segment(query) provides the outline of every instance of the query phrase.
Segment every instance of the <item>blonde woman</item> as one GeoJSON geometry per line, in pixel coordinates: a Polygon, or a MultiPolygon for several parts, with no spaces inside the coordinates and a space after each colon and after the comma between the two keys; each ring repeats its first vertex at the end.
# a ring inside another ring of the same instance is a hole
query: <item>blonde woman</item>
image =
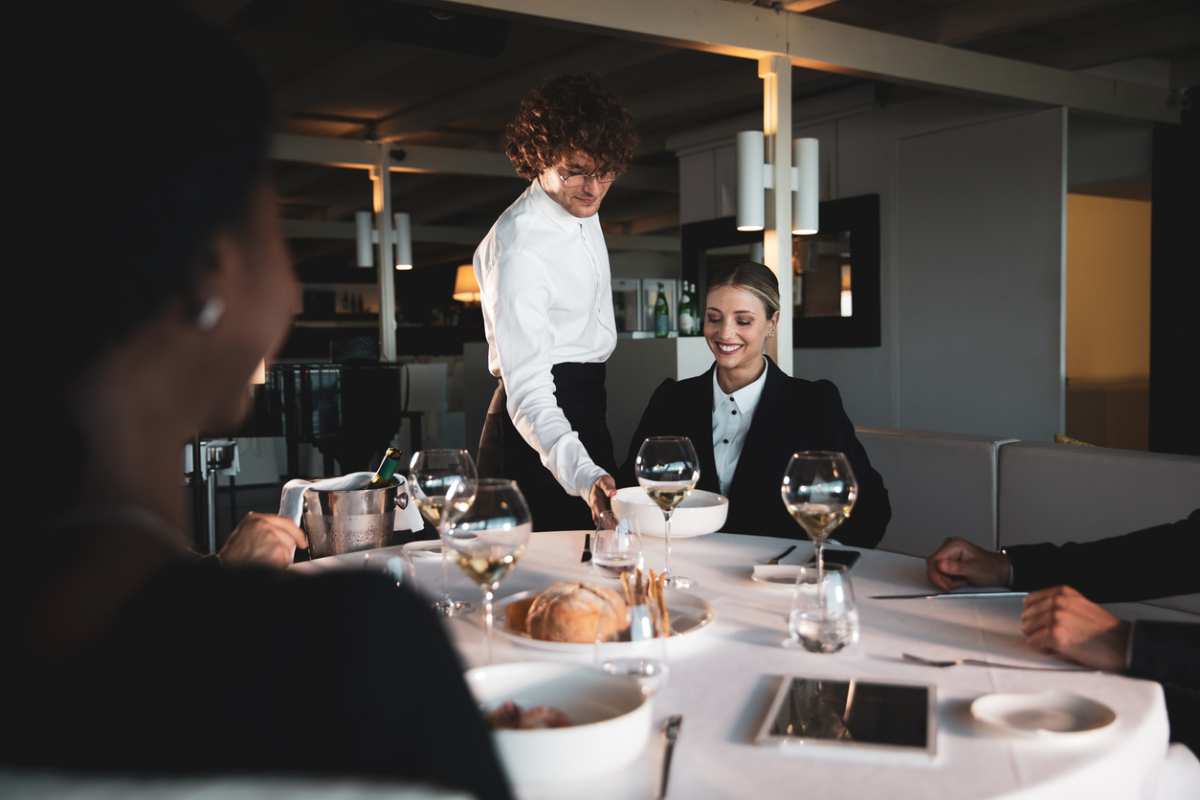
{"type": "Polygon", "coordinates": [[[859,481],[859,497],[852,516],[834,534],[842,544],[873,548],[882,538],[891,515],[887,491],[855,434],[835,385],[826,380],[811,381],[787,376],[763,353],[768,339],[776,335],[779,315],[779,291],[777,277],[764,265],[747,261],[719,270],[711,276],[705,302],[703,334],[716,362],[707,372],[687,380],[665,380],[654,393],[634,435],[627,460],[619,473],[622,485],[634,485],[633,461],[644,438],[655,435],[686,435],[692,440],[701,461],[701,477],[697,488],[721,493],[731,500],[724,531],[804,539],[803,530],[790,518],[780,498],[780,481],[792,452],[803,450],[829,450],[845,452],[859,481]]]}

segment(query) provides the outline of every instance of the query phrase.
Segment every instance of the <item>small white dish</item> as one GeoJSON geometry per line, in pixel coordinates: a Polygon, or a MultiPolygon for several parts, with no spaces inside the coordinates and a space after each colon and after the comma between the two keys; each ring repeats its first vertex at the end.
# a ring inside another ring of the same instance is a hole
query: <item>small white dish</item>
{"type": "Polygon", "coordinates": [[[576,779],[603,775],[636,759],[645,748],[652,728],[652,700],[644,695],[636,679],[625,675],[612,675],[593,667],[551,662],[520,662],[486,666],[468,670],[465,676],[469,689],[486,713],[509,700],[524,708],[542,705],[561,709],[573,723],[570,727],[529,730],[496,730],[492,735],[500,757],[513,784],[576,779]]]}
{"type": "Polygon", "coordinates": [[[753,566],[751,580],[768,588],[786,591],[793,591],[796,587],[796,580],[800,573],[803,565],[767,565],[759,564],[753,566]]]}
{"type": "MultiPolygon", "coordinates": [[[[672,515],[671,534],[673,540],[698,537],[717,532],[725,523],[728,513],[729,502],[727,498],[719,494],[703,490],[692,490],[672,515]]],[[[626,487],[618,490],[612,502],[614,512],[620,520],[629,520],[640,536],[665,537],[665,523],[662,511],[641,487],[626,487]]]]}
{"type": "Polygon", "coordinates": [[[1030,737],[1073,736],[1095,732],[1112,724],[1116,719],[1117,713],[1108,706],[1085,696],[1061,690],[1050,690],[1041,692],[984,694],[971,703],[971,713],[978,720],[1008,732],[1030,737]]]}
{"type": "Polygon", "coordinates": [[[439,538],[434,540],[424,540],[411,542],[404,545],[402,549],[414,560],[423,559],[440,559],[442,554],[442,543],[439,538]]]}

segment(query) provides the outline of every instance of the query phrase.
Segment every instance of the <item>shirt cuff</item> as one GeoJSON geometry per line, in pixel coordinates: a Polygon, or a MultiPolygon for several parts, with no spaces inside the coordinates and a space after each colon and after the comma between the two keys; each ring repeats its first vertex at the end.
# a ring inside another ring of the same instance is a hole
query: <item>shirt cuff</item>
{"type": "Polygon", "coordinates": [[[591,466],[581,469],[577,474],[577,479],[576,488],[580,497],[587,501],[590,490],[597,480],[609,474],[607,471],[598,465],[592,464],[591,466]]]}

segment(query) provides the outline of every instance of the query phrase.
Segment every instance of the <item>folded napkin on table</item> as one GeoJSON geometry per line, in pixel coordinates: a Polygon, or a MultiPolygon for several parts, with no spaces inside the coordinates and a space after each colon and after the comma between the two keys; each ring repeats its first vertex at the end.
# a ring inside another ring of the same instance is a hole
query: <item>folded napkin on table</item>
{"type": "MultiPolygon", "coordinates": [[[[337,477],[312,481],[301,479],[290,480],[283,487],[278,515],[292,519],[295,524],[300,525],[304,507],[304,493],[310,489],[325,491],[352,490],[365,488],[375,473],[363,471],[337,477]]],[[[421,531],[425,525],[415,503],[411,502],[406,481],[402,476],[394,476],[393,480],[398,483],[397,503],[394,526],[395,531],[421,531]]]]}

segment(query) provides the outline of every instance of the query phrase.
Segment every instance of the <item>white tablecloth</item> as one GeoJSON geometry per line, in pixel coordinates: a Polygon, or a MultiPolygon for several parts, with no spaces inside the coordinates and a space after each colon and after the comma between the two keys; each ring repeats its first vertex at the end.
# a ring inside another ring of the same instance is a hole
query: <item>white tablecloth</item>
{"type": "MultiPolygon", "coordinates": [[[[791,542],[772,538],[719,534],[673,543],[674,572],[697,580],[695,591],[715,608],[715,620],[707,629],[671,643],[669,684],[654,697],[656,720],[678,712],[685,717],[672,768],[669,797],[679,800],[706,798],[979,798],[1150,797],[1167,749],[1168,725],[1161,689],[1154,683],[1103,674],[1030,672],[973,667],[931,668],[899,661],[902,651],[933,658],[984,657],[1018,663],[1062,665],[1024,645],[1017,628],[1021,599],[877,601],[869,595],[927,590],[923,560],[868,550],[851,572],[861,614],[861,644],[835,655],[820,655],[783,647],[790,594],[749,581],[751,564],[777,554],[791,542]],[[781,675],[895,680],[936,684],[938,695],[938,756],[924,763],[877,753],[838,758],[752,744],[781,675]],[[1113,726],[1075,740],[1015,738],[987,729],[970,718],[969,702],[983,693],[1052,689],[1072,690],[1106,703],[1119,714],[1113,726]]],[[[501,587],[499,595],[541,588],[554,579],[596,577],[580,560],[583,532],[534,533],[523,560],[501,587]]],[[[656,735],[640,761],[609,780],[582,785],[516,786],[522,798],[643,798],[655,796],[663,741],[656,735]]],[[[449,629],[469,665],[483,663],[482,629],[474,619],[453,621],[449,629]]],[[[560,655],[494,638],[494,661],[562,659],[560,655]]],[[[437,559],[417,560],[418,585],[435,592],[440,573],[437,559]]],[[[478,600],[478,590],[452,568],[450,585],[456,598],[478,600]]],[[[662,540],[644,540],[651,566],[661,565],[662,540]]],[[[803,542],[783,563],[799,563],[809,557],[811,546],[803,542]]]]}

